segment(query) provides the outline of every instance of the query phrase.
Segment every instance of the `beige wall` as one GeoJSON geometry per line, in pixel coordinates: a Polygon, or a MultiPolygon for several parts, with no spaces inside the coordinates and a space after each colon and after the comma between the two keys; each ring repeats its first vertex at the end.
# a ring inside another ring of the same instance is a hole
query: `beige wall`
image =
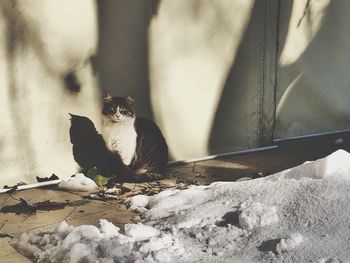
{"type": "Polygon", "coordinates": [[[19,1],[3,0],[0,4],[0,125],[0,188],[5,184],[10,185],[22,181],[29,183],[36,181],[34,176],[49,176],[54,173],[64,178],[72,175],[77,168],[72,156],[71,147],[68,133],[70,124],[68,113],[87,115],[99,125],[99,115],[98,102],[99,94],[90,61],[91,56],[95,53],[97,42],[97,18],[95,2],[87,0],[77,0],[73,1],[65,0],[23,0],[19,1]],[[81,91],[70,91],[79,88],[81,91]]]}

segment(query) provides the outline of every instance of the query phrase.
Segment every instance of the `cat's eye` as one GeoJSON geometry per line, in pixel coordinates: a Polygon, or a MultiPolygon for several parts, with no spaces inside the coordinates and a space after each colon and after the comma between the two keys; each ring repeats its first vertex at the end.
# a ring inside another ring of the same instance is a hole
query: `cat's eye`
{"type": "Polygon", "coordinates": [[[120,113],[124,115],[128,114],[128,111],[126,109],[122,108],[121,110],[120,108],[120,113]]]}
{"type": "Polygon", "coordinates": [[[106,104],[104,108],[106,112],[110,113],[114,113],[115,111],[114,105],[112,104],[106,104]]]}

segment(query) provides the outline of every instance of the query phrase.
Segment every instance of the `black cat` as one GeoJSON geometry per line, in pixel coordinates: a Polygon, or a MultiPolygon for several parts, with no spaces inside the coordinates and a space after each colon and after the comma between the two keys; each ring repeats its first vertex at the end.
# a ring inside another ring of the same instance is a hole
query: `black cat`
{"type": "Polygon", "coordinates": [[[109,185],[118,182],[141,182],[161,179],[164,175],[168,160],[168,148],[165,140],[159,128],[152,122],[143,118],[135,117],[135,112],[133,106],[133,99],[130,97],[114,97],[107,95],[104,100],[102,113],[103,115],[103,126],[102,135],[97,132],[93,123],[88,118],[74,115],[72,114],[70,134],[73,147],[73,155],[78,164],[85,170],[96,167],[106,176],[112,177],[109,181],[109,185]]]}

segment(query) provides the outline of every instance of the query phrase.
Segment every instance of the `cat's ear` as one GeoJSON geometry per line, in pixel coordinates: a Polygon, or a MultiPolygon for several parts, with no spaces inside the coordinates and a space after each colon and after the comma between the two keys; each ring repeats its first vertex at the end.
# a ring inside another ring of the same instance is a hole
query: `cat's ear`
{"type": "Polygon", "coordinates": [[[134,103],[135,100],[134,99],[132,96],[129,96],[125,97],[125,98],[128,104],[130,104],[130,105],[134,103]]]}
{"type": "Polygon", "coordinates": [[[104,100],[109,100],[113,99],[113,97],[111,93],[107,91],[105,91],[104,94],[104,100]]]}

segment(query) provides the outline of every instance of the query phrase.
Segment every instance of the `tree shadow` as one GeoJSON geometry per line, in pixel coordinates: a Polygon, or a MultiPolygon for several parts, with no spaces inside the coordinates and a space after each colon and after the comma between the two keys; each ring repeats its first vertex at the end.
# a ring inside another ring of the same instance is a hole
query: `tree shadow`
{"type": "Polygon", "coordinates": [[[219,105],[217,109],[211,132],[208,148],[210,154],[214,154],[222,152],[235,151],[258,146],[258,134],[259,117],[257,113],[259,106],[258,96],[259,90],[258,76],[259,74],[259,60],[260,52],[262,52],[261,42],[262,40],[256,37],[261,35],[264,19],[260,16],[264,15],[263,8],[264,1],[256,1],[253,8],[250,20],[243,38],[239,46],[238,51],[230,70],[222,93],[219,105]]]}
{"type": "MultiPolygon", "coordinates": [[[[346,1],[331,1],[327,8],[323,24],[305,49],[293,63],[286,66],[278,65],[278,86],[276,94],[276,102],[280,103],[282,97],[288,95],[284,103],[280,105],[281,109],[276,122],[275,138],[286,138],[294,136],[331,131],[349,128],[349,116],[345,107],[346,107],[349,96],[348,87],[348,66],[346,53],[350,42],[348,36],[344,33],[348,24],[343,20],[347,17],[347,12],[349,5],[346,1]],[[290,92],[288,88],[300,74],[303,75],[290,92]],[[298,124],[298,127],[293,127],[294,122],[298,124]]],[[[280,22],[279,50],[278,59],[285,44],[285,40],[288,33],[289,24],[280,22]]],[[[292,7],[287,5],[283,1],[283,8],[280,8],[281,13],[281,17],[290,16],[292,7]]]]}
{"type": "Polygon", "coordinates": [[[115,96],[121,96],[132,95],[136,100],[136,110],[139,116],[148,118],[152,118],[153,114],[150,102],[149,88],[150,84],[149,75],[149,40],[148,31],[150,22],[153,16],[157,14],[159,0],[137,1],[139,0],[97,0],[98,14],[98,27],[99,33],[98,50],[95,62],[101,86],[103,90],[108,90],[115,96]]]}

